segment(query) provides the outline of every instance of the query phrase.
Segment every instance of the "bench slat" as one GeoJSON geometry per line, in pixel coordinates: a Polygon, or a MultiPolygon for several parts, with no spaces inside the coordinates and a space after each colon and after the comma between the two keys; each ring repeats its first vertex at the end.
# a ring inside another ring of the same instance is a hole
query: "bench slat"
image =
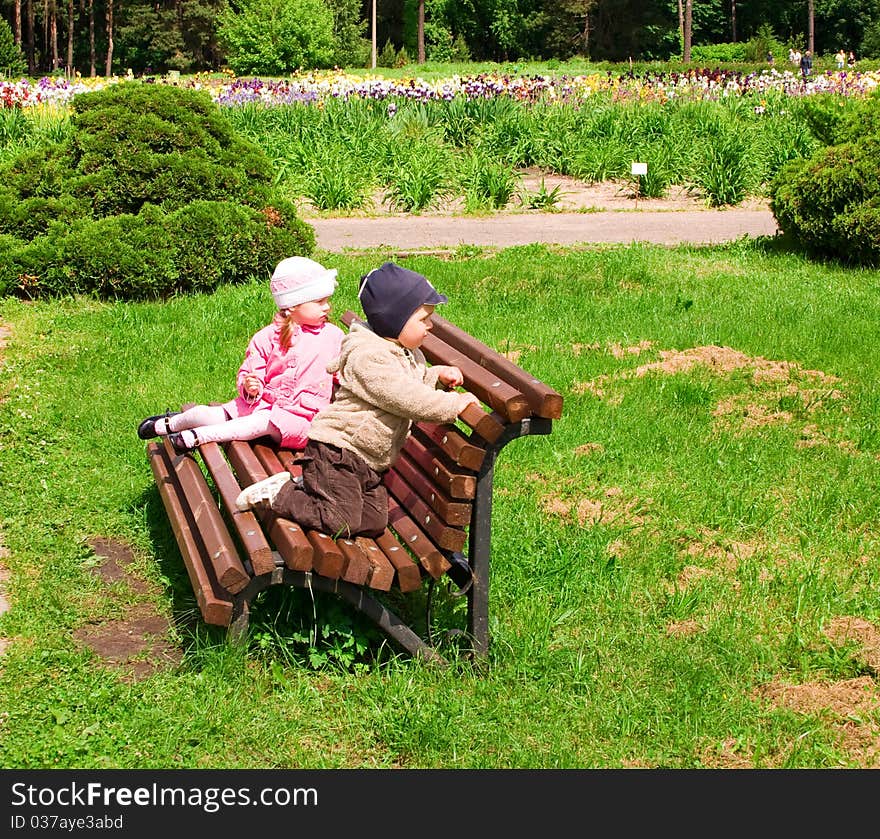
{"type": "Polygon", "coordinates": [[[462,421],[489,443],[494,443],[500,438],[504,430],[504,426],[501,416],[496,413],[488,414],[479,406],[472,404],[466,407],[459,416],[462,421]]]}
{"type": "Polygon", "coordinates": [[[203,618],[207,624],[225,626],[230,625],[232,614],[232,598],[220,586],[209,567],[203,546],[185,510],[185,502],[165,455],[164,449],[160,443],[152,442],[147,445],[147,453],[156,484],[171,525],[203,618]]]}
{"type": "Polygon", "coordinates": [[[405,452],[401,452],[394,465],[386,477],[394,473],[421,497],[423,501],[433,509],[443,521],[450,525],[461,527],[468,525],[471,518],[472,504],[460,501],[454,501],[445,494],[409,457],[405,452]]]}
{"type": "Polygon", "coordinates": [[[450,567],[450,563],[432,541],[413,520],[393,496],[389,495],[388,503],[389,511],[389,521],[393,529],[398,535],[402,544],[415,555],[422,567],[433,577],[437,579],[450,567]]]}
{"type": "Polygon", "coordinates": [[[487,405],[504,416],[511,423],[531,415],[532,410],[525,395],[493,372],[455,348],[451,347],[435,335],[429,332],[422,343],[421,348],[427,359],[433,363],[457,366],[461,371],[465,380],[465,387],[487,405]]]}
{"type": "Polygon", "coordinates": [[[211,475],[242,545],[247,554],[255,575],[269,574],[274,570],[274,561],[271,548],[265,538],[255,515],[250,511],[240,511],[236,509],[235,500],[241,489],[221,451],[218,443],[208,443],[199,447],[199,452],[211,475]]]}
{"type": "Polygon", "coordinates": [[[292,570],[305,572],[312,570],[315,551],[304,530],[297,524],[287,519],[267,512],[263,521],[268,522],[268,534],[284,560],[286,566],[292,570]]]}
{"type": "Polygon", "coordinates": [[[464,353],[478,363],[510,383],[526,396],[531,408],[537,416],[552,419],[559,419],[562,414],[563,399],[562,395],[468,333],[453,324],[435,312],[432,316],[433,327],[432,332],[446,343],[464,353]]]}
{"type": "Polygon", "coordinates": [[[332,579],[339,579],[343,577],[347,566],[348,559],[331,536],[314,530],[305,530],[306,536],[314,549],[313,566],[315,572],[332,579]]]}
{"type": "Polygon", "coordinates": [[[375,539],[375,543],[382,551],[393,567],[396,574],[397,584],[401,592],[408,592],[416,590],[421,586],[422,580],[420,565],[414,561],[407,550],[402,547],[387,527],[383,534],[375,539]]]}
{"type": "Polygon", "coordinates": [[[414,524],[434,542],[439,548],[451,551],[462,551],[467,541],[467,535],[463,530],[446,525],[428,505],[402,481],[394,479],[398,477],[393,472],[389,472],[387,476],[391,479],[385,485],[392,493],[401,506],[407,510],[414,524]]]}
{"type": "Polygon", "coordinates": [[[391,589],[395,575],[395,569],[375,540],[364,537],[357,537],[355,541],[365,555],[370,567],[367,584],[370,588],[386,591],[391,589]]]}
{"type": "Polygon", "coordinates": [[[417,463],[424,471],[432,476],[437,485],[453,498],[464,499],[473,499],[476,492],[476,479],[475,475],[456,470],[455,464],[451,466],[444,453],[437,447],[420,439],[415,435],[410,435],[405,443],[404,450],[413,461],[417,463]]]}
{"type": "Polygon", "coordinates": [[[345,557],[347,565],[342,577],[347,581],[357,585],[365,585],[371,573],[371,567],[366,555],[362,548],[355,540],[343,539],[338,539],[336,544],[345,557]]]}
{"type": "MultiPolygon", "coordinates": [[[[313,566],[314,549],[300,525],[266,511],[257,511],[257,517],[264,523],[264,529],[284,560],[287,567],[295,571],[311,571],[313,566]]],[[[249,444],[243,441],[233,441],[224,445],[227,456],[242,486],[248,486],[267,477],[265,469],[249,444]]]]}
{"type": "Polygon", "coordinates": [[[485,450],[471,443],[451,425],[443,425],[425,422],[420,422],[412,426],[413,434],[420,435],[422,439],[431,442],[441,449],[454,463],[467,469],[475,471],[479,470],[485,457],[485,450]]]}
{"type": "Polygon", "coordinates": [[[175,453],[168,438],[164,436],[163,441],[168,460],[176,476],[203,540],[207,554],[214,569],[218,582],[233,595],[246,587],[251,577],[244,568],[235,546],[205,479],[195,460],[188,454],[179,455],[175,453]]]}

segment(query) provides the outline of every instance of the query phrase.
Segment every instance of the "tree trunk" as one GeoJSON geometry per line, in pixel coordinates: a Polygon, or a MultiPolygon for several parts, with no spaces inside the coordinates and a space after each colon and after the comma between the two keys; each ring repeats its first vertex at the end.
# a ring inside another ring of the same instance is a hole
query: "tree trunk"
{"type": "Polygon", "coordinates": [[[683,53],[684,45],[684,17],[683,0],[678,0],[678,24],[680,41],[683,53]]]}
{"type": "Polygon", "coordinates": [[[15,0],[14,5],[14,24],[13,31],[15,44],[21,47],[22,41],[22,30],[21,7],[21,0],[15,0]]]}
{"type": "Polygon", "coordinates": [[[88,7],[89,29],[89,46],[90,68],[90,78],[96,78],[96,63],[95,40],[95,27],[94,0],[89,0],[88,7]]]}
{"type": "Polygon", "coordinates": [[[74,38],[74,0],[68,0],[67,40],[67,48],[66,67],[68,75],[72,75],[74,71],[73,64],[74,38]]]}
{"type": "Polygon", "coordinates": [[[691,60],[692,17],[692,0],[685,0],[684,15],[683,50],[683,62],[688,64],[691,60]]]}
{"type": "Polygon", "coordinates": [[[737,42],[736,10],[736,0],[731,0],[730,9],[731,7],[731,38],[733,43],[737,42]]]}
{"type": "Polygon", "coordinates": [[[582,36],[583,44],[583,56],[589,60],[590,20],[589,7],[584,16],[584,27],[582,36]]]}
{"type": "Polygon", "coordinates": [[[375,69],[377,64],[377,41],[376,28],[377,10],[376,8],[377,0],[372,0],[371,13],[371,68],[375,69]]]}
{"type": "Polygon", "coordinates": [[[815,29],[814,0],[808,0],[807,4],[808,16],[808,49],[812,55],[815,55],[814,39],[815,29]]]}
{"type": "Polygon", "coordinates": [[[425,0],[419,0],[418,5],[418,29],[417,33],[418,49],[418,64],[425,64],[425,40],[424,35],[425,13],[425,0]]]}
{"type": "Polygon", "coordinates": [[[108,0],[106,13],[107,33],[108,44],[107,48],[106,59],[105,76],[109,78],[112,74],[113,42],[113,0],[108,0]]]}
{"type": "Polygon", "coordinates": [[[36,75],[35,48],[35,23],[34,0],[26,0],[27,39],[27,47],[26,51],[28,66],[28,72],[30,76],[36,75]]]}
{"type": "Polygon", "coordinates": [[[58,47],[58,32],[57,7],[54,0],[52,0],[49,25],[50,35],[51,67],[53,71],[58,69],[60,62],[60,57],[58,47]]]}

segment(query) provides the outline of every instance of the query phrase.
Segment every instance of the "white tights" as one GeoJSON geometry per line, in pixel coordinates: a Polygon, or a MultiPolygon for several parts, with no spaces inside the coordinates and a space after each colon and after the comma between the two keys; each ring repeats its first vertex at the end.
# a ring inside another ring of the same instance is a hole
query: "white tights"
{"type": "Polygon", "coordinates": [[[183,440],[187,445],[202,444],[210,442],[225,442],[235,440],[251,440],[263,436],[270,436],[276,443],[281,441],[281,432],[270,422],[268,410],[255,411],[254,413],[236,418],[230,418],[222,406],[197,405],[182,413],[156,422],[156,433],[161,435],[174,432],[182,432],[183,440]]]}

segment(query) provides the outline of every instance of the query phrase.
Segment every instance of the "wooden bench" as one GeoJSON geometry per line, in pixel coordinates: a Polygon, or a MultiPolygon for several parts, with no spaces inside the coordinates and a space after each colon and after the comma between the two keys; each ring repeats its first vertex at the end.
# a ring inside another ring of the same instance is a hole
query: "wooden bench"
{"type": "MultiPolygon", "coordinates": [[[[429,363],[458,365],[464,375],[464,387],[476,395],[488,411],[472,404],[457,425],[415,424],[403,451],[384,479],[389,495],[390,525],[379,538],[334,539],[325,533],[304,530],[295,523],[267,512],[237,511],[234,501],[242,488],[283,469],[299,475],[296,453],[260,441],[204,444],[191,454],[177,455],[165,437],[146,446],[153,473],[205,623],[229,627],[229,637],[240,639],[247,631],[251,601],[268,586],[286,585],[333,592],[372,620],[411,655],[442,660],[434,646],[416,633],[383,602],[382,593],[395,589],[404,594],[416,591],[425,583],[448,574],[467,595],[467,629],[474,655],[484,658],[489,648],[488,626],[493,478],[497,455],[510,441],[524,436],[551,433],[552,421],[562,416],[562,396],[492,349],[434,313],[433,326],[422,347],[429,363]]],[[[348,327],[357,317],[349,310],[341,320],[348,327]]]]}

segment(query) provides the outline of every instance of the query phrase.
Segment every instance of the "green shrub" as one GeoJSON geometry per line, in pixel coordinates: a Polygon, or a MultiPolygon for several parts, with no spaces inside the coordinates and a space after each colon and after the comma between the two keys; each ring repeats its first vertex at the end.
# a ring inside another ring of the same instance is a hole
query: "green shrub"
{"type": "MultiPolygon", "coordinates": [[[[698,45],[692,46],[691,55],[692,62],[711,64],[730,62],[745,62],[749,60],[748,44],[742,42],[705,45],[698,45]]],[[[765,56],[761,56],[762,61],[765,56]]]]}
{"type": "Polygon", "coordinates": [[[4,18],[0,18],[0,71],[4,72],[10,77],[23,74],[27,71],[27,64],[20,48],[15,42],[13,33],[9,24],[4,18]]]}
{"type": "Polygon", "coordinates": [[[49,232],[29,242],[6,236],[0,245],[4,265],[0,266],[0,289],[30,297],[82,294],[115,299],[158,299],[182,292],[210,292],[222,284],[246,282],[256,276],[268,277],[277,261],[291,254],[310,253],[314,248],[314,230],[295,216],[295,208],[285,201],[262,211],[229,202],[198,201],[171,213],[147,204],[137,215],[125,214],[99,219],[78,219],[70,227],[55,225],[49,232]]]}
{"type": "Polygon", "coordinates": [[[294,206],[280,197],[273,185],[270,162],[262,151],[239,136],[207,94],[170,86],[125,83],[76,97],[73,104],[72,129],[57,141],[47,140],[0,165],[0,232],[31,243],[8,251],[9,264],[2,267],[2,288],[31,296],[82,293],[111,297],[151,298],[181,291],[210,290],[222,282],[237,282],[267,271],[281,258],[314,250],[314,231],[297,217],[294,206]]]}
{"type": "Polygon", "coordinates": [[[397,56],[397,52],[389,38],[377,57],[377,66],[390,68],[394,67],[397,56]]]}
{"type": "Polygon", "coordinates": [[[333,14],[323,0],[244,0],[234,8],[230,5],[220,17],[217,37],[227,50],[229,65],[237,74],[284,75],[298,69],[331,67],[339,45],[333,33],[334,21],[333,14]]]}
{"type": "Polygon", "coordinates": [[[795,161],[781,168],[771,188],[771,208],[783,233],[810,252],[820,255],[837,257],[845,261],[875,265],[880,263],[880,238],[870,239],[876,226],[872,221],[875,203],[880,195],[880,135],[875,134],[864,139],[825,148],[806,161],[795,161]],[[848,240],[851,234],[858,238],[857,248],[848,240]]]}

